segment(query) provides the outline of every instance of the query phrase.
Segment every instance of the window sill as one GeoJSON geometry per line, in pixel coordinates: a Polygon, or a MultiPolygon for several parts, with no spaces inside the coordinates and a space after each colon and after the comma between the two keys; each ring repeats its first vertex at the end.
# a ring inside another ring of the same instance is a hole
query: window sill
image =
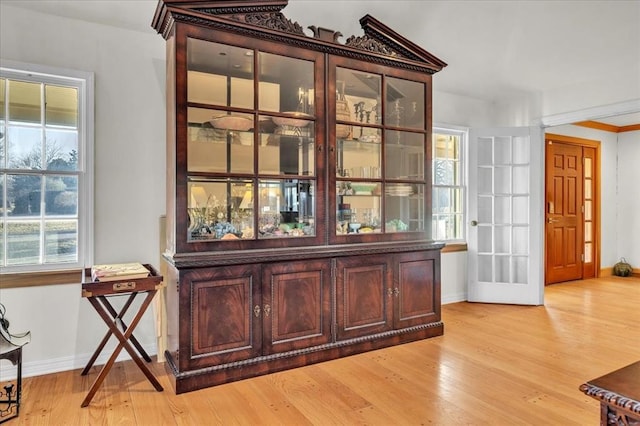
{"type": "Polygon", "coordinates": [[[81,282],[81,275],[82,271],[79,268],[74,270],[53,271],[24,273],[4,274],[0,275],[0,289],[16,288],[20,288],[40,286],[60,284],[76,284],[81,282]]]}
{"type": "Polygon", "coordinates": [[[456,243],[448,243],[441,249],[441,253],[461,252],[466,251],[468,250],[467,243],[465,242],[458,242],[456,243]]]}

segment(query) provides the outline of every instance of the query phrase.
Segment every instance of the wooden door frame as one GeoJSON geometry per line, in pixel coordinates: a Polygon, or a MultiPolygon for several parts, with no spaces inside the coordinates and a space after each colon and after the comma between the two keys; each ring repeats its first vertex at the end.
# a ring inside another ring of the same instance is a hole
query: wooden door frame
{"type": "MultiPolygon", "coordinates": [[[[545,133],[544,138],[545,144],[545,159],[547,154],[548,146],[547,141],[552,140],[550,141],[583,147],[593,148],[595,152],[594,159],[594,190],[592,195],[594,204],[593,217],[594,230],[593,231],[593,253],[594,277],[599,277],[601,274],[600,262],[601,242],[601,167],[601,141],[550,133],[545,133]]],[[[545,240],[543,246],[545,251],[544,255],[545,287],[547,284],[547,279],[546,275],[547,267],[546,238],[546,231],[543,236],[545,240]]],[[[546,196],[546,188],[547,176],[549,172],[548,168],[548,164],[545,163],[544,175],[545,189],[545,198],[546,196]]],[[[584,227],[584,216],[583,214],[580,226],[584,227]]],[[[583,279],[593,277],[584,277],[584,264],[582,268],[583,279]]],[[[582,245],[584,251],[584,235],[582,245]]]]}

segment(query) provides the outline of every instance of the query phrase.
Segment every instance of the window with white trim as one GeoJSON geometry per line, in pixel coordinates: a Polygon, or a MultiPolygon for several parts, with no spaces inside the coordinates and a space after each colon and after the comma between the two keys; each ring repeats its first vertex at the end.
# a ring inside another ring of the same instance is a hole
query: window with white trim
{"type": "Polygon", "coordinates": [[[464,199],[465,195],[464,178],[464,158],[463,154],[466,135],[465,131],[441,128],[434,128],[432,148],[433,175],[432,180],[433,184],[432,207],[432,239],[439,241],[461,241],[465,239],[464,230],[464,199]]]}
{"type": "Polygon", "coordinates": [[[76,269],[92,263],[93,147],[93,75],[89,73],[54,69],[25,64],[3,62],[0,71],[0,272],[5,273],[76,269]]]}

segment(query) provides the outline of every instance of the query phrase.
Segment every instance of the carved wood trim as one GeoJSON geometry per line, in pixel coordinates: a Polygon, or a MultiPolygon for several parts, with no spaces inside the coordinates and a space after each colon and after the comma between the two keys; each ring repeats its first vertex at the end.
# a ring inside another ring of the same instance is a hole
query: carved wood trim
{"type": "Polygon", "coordinates": [[[588,384],[583,384],[578,388],[585,394],[601,402],[615,407],[636,415],[640,416],[640,402],[629,398],[612,391],[588,384]]]}
{"type": "Polygon", "coordinates": [[[280,10],[286,6],[286,2],[274,2],[274,4],[242,5],[197,8],[193,6],[187,7],[168,1],[159,3],[152,25],[167,40],[176,22],[182,22],[268,40],[334,55],[343,56],[356,60],[371,62],[393,67],[432,74],[440,70],[446,64],[427,52],[407,41],[368,15],[360,21],[366,34],[362,36],[350,36],[344,45],[337,40],[342,34],[336,31],[310,26],[314,33],[314,37],[307,36],[301,25],[285,17],[280,10]],[[331,40],[327,37],[328,32],[332,34],[331,40]],[[405,47],[402,42],[409,43],[405,47]]]}

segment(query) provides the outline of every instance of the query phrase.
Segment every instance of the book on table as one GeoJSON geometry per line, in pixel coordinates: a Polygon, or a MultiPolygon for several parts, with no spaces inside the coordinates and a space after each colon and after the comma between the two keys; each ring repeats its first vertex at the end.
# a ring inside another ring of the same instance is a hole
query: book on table
{"type": "Polygon", "coordinates": [[[145,266],[140,263],[136,262],[132,263],[104,264],[91,266],[91,277],[93,281],[105,282],[110,281],[145,278],[149,276],[150,272],[145,266]]]}

